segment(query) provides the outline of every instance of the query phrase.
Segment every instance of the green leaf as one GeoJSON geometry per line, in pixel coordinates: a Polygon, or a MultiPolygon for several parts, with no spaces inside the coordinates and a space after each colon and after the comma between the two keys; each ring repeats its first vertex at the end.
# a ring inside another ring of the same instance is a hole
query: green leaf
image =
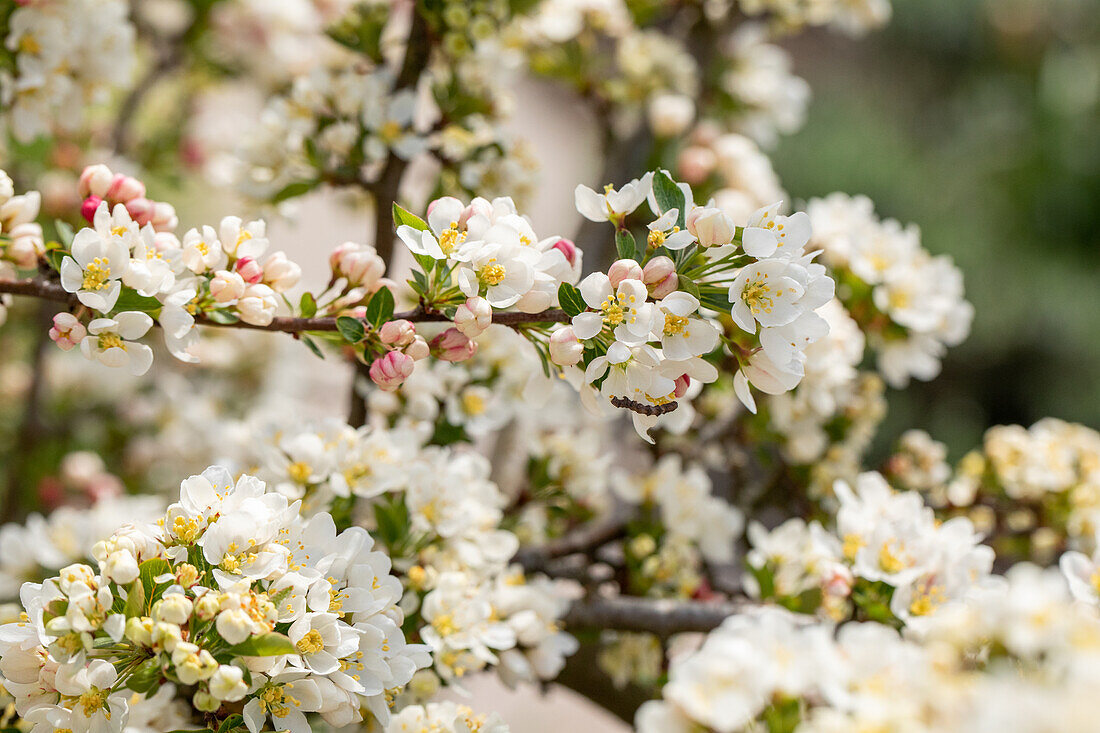
{"type": "Polygon", "coordinates": [[[568,283],[563,283],[559,286],[558,295],[559,306],[571,317],[575,316],[588,309],[578,288],[568,283]]]}
{"type": "Polygon", "coordinates": [[[677,224],[681,229],[685,228],[686,214],[685,210],[686,202],[684,193],[664,171],[657,171],[653,177],[652,182],[654,196],[661,214],[675,208],[679,213],[677,224]]]}
{"type": "Polygon", "coordinates": [[[141,663],[126,680],[126,688],[142,694],[149,692],[161,682],[162,674],[158,658],[154,656],[141,663]]]}
{"type": "Polygon", "coordinates": [[[123,612],[127,618],[143,616],[146,606],[146,600],[144,586],[142,582],[138,579],[131,583],[127,590],[128,596],[124,607],[123,612]]]}
{"type": "Polygon", "coordinates": [[[637,259],[638,255],[636,242],[634,236],[629,230],[624,229],[620,229],[616,231],[615,243],[619,259],[637,259]]]}
{"type": "Polygon", "coordinates": [[[316,180],[311,180],[307,181],[298,181],[289,184],[275,194],[272,200],[273,203],[279,203],[286,200],[304,195],[314,189],[320,182],[316,180]]]}
{"type": "Polygon", "coordinates": [[[366,320],[374,329],[378,329],[385,323],[392,319],[394,312],[394,298],[392,292],[386,287],[381,287],[371,298],[366,307],[366,320]]]}
{"type": "Polygon", "coordinates": [[[68,253],[64,250],[59,248],[55,248],[47,251],[46,256],[48,262],[53,269],[59,272],[63,262],[68,253]]]}
{"type": "Polygon", "coordinates": [[[393,218],[395,226],[407,225],[419,231],[427,230],[429,226],[424,220],[408,211],[395,202],[393,205],[393,218]]]}
{"type": "Polygon", "coordinates": [[[426,274],[431,273],[438,261],[434,258],[428,255],[414,254],[414,258],[419,265],[422,271],[426,274]]]}
{"type": "Polygon", "coordinates": [[[239,644],[231,646],[228,651],[237,656],[273,656],[298,653],[295,646],[287,636],[274,632],[268,632],[247,639],[239,644]]]}
{"type": "Polygon", "coordinates": [[[309,291],[302,294],[299,304],[299,311],[301,316],[305,318],[311,318],[315,316],[317,311],[317,305],[313,296],[309,291]]]}
{"type": "Polygon", "coordinates": [[[139,579],[143,588],[145,608],[149,608],[154,599],[158,585],[168,586],[166,584],[158,584],[154,579],[159,576],[171,573],[171,568],[168,562],[160,558],[153,558],[142,562],[139,566],[139,579]]]}
{"type": "Polygon", "coordinates": [[[226,309],[216,309],[205,313],[205,317],[212,322],[225,325],[229,325],[237,323],[240,319],[238,315],[226,309]]]}
{"type": "Polygon", "coordinates": [[[681,275],[678,278],[678,289],[683,291],[699,299],[700,297],[700,293],[699,288],[694,281],[681,275]]]}
{"type": "Polygon", "coordinates": [[[114,307],[115,313],[126,311],[139,311],[147,313],[151,313],[160,309],[162,305],[156,298],[140,295],[137,291],[124,286],[114,307]]]}
{"type": "Polygon", "coordinates": [[[73,228],[66,222],[61,220],[55,220],[55,226],[58,236],[59,241],[63,244],[66,249],[70,249],[75,236],[73,228]]]}
{"type": "Polygon", "coordinates": [[[317,357],[323,359],[325,358],[323,353],[315,341],[308,336],[302,334],[299,338],[317,357]]]}
{"type": "Polygon", "coordinates": [[[337,329],[345,340],[352,344],[356,344],[362,341],[365,337],[365,328],[363,322],[359,319],[346,316],[339,316],[336,321],[337,329]]]}
{"type": "Polygon", "coordinates": [[[220,724],[217,730],[217,733],[229,733],[233,730],[244,727],[244,720],[242,715],[238,714],[231,714],[220,724]]]}

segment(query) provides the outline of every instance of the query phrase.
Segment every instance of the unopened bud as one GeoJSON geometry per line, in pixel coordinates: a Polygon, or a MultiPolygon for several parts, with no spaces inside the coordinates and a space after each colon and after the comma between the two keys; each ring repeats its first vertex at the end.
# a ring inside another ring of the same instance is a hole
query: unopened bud
{"type": "Polygon", "coordinates": [[[577,364],[583,356],[583,347],[580,343],[571,326],[566,326],[553,332],[550,337],[549,344],[549,353],[551,361],[555,364],[561,366],[571,366],[577,364]]]}
{"type": "Polygon", "coordinates": [[[621,259],[614,262],[608,270],[608,276],[612,288],[617,288],[622,281],[628,279],[641,280],[643,276],[642,268],[634,259],[621,259]]]}
{"type": "Polygon", "coordinates": [[[415,363],[413,358],[399,351],[391,351],[375,360],[370,366],[369,375],[373,382],[385,391],[394,391],[413,373],[415,363]]]}
{"type": "Polygon", "coordinates": [[[454,316],[454,323],[456,328],[469,338],[476,338],[488,328],[492,321],[492,308],[487,300],[479,296],[475,296],[467,299],[465,303],[459,305],[454,316]]]}
{"type": "Polygon", "coordinates": [[[408,320],[401,319],[387,322],[383,324],[378,333],[380,339],[382,343],[400,348],[411,344],[416,335],[415,330],[415,326],[408,320]]]}
{"type": "Polygon", "coordinates": [[[431,348],[436,353],[437,357],[445,361],[458,362],[471,358],[477,351],[477,344],[462,333],[456,328],[449,328],[431,341],[431,348]]]}

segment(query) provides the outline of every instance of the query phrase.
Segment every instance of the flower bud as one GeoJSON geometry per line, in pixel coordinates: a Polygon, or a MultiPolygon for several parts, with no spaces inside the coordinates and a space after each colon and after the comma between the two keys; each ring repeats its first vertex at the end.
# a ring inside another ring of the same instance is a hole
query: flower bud
{"type": "Polygon", "coordinates": [[[261,284],[248,286],[243,295],[238,301],[237,310],[242,320],[253,325],[267,326],[272,322],[277,308],[277,301],[273,290],[268,286],[261,284]]]}
{"type": "Polygon", "coordinates": [[[371,380],[385,391],[394,391],[412,374],[415,362],[413,358],[399,351],[391,351],[375,360],[370,366],[369,373],[371,380]]]}
{"type": "Polygon", "coordinates": [[[86,328],[76,317],[68,312],[57,313],[53,318],[53,326],[49,331],[50,338],[64,351],[69,351],[87,336],[86,328]]]}
{"type": "Polygon", "coordinates": [[[155,203],[148,199],[143,197],[138,197],[130,200],[125,203],[125,208],[132,218],[141,226],[151,223],[155,210],[155,203]]]}
{"type": "Polygon", "coordinates": [[[441,334],[435,337],[430,344],[437,357],[445,361],[456,362],[463,361],[472,357],[477,352],[477,344],[456,328],[449,328],[441,334]]]}
{"type": "Polygon", "coordinates": [[[116,174],[104,197],[113,202],[126,204],[132,200],[145,197],[146,191],[144,184],[136,178],[122,174],[116,174]]]}
{"type": "Polygon", "coordinates": [[[95,214],[103,200],[102,198],[93,195],[86,198],[81,207],[81,216],[90,224],[94,224],[94,220],[95,214]]]}
{"type": "Polygon", "coordinates": [[[330,261],[335,276],[344,276],[351,286],[365,286],[369,288],[377,283],[379,279],[384,275],[386,267],[384,260],[378,255],[373,247],[360,245],[349,242],[336,248],[330,261]]]}
{"type": "Polygon", "coordinates": [[[211,677],[208,684],[211,695],[220,700],[232,702],[242,699],[247,692],[248,687],[243,681],[243,671],[238,667],[231,665],[220,665],[217,670],[211,677]]]}
{"type": "Polygon", "coordinates": [[[125,630],[125,636],[135,644],[148,647],[153,645],[152,635],[153,623],[151,617],[131,617],[126,621],[125,630]]]}
{"type": "Polygon", "coordinates": [[[244,257],[237,260],[235,264],[235,269],[248,284],[256,284],[262,282],[264,275],[264,271],[260,264],[253,258],[249,257],[244,257]]]}
{"type": "Polygon", "coordinates": [[[215,301],[221,304],[231,303],[243,296],[247,286],[243,278],[239,273],[225,270],[216,272],[209,285],[210,292],[215,301]]]}
{"type": "Polygon", "coordinates": [[[175,575],[176,582],[185,588],[189,588],[197,583],[199,579],[199,572],[196,567],[188,563],[183,563],[177,567],[175,575]]]}
{"type": "Polygon", "coordinates": [[[277,292],[285,292],[298,283],[301,278],[302,272],[300,266],[288,258],[284,252],[279,251],[272,254],[263,265],[263,280],[277,292]]]}
{"type": "Polygon", "coordinates": [[[679,175],[685,182],[695,185],[703,183],[713,172],[718,162],[716,154],[709,148],[697,145],[693,145],[683,150],[678,158],[677,167],[679,175]]]}
{"type": "Polygon", "coordinates": [[[152,610],[153,618],[158,621],[180,625],[185,624],[190,617],[193,609],[193,602],[181,593],[166,594],[161,600],[156,602],[152,610]]]}
{"type": "Polygon", "coordinates": [[[612,288],[617,288],[622,281],[628,279],[641,280],[643,276],[641,267],[634,259],[621,259],[614,262],[608,270],[608,276],[612,288]]]}
{"type": "Polygon", "coordinates": [[[561,252],[565,257],[571,267],[575,266],[578,254],[578,249],[573,241],[566,239],[560,239],[551,246],[561,252]]]}
{"type": "Polygon", "coordinates": [[[649,289],[651,296],[656,299],[661,299],[676,291],[678,287],[678,277],[677,273],[673,272],[667,276],[667,277],[651,286],[649,289]]]}
{"type": "Polygon", "coordinates": [[[151,223],[155,230],[160,231],[167,231],[174,230],[178,224],[178,217],[174,208],[171,204],[164,202],[155,202],[151,223]]]}
{"type": "Polygon", "coordinates": [[[387,322],[382,325],[378,332],[379,337],[382,343],[400,348],[411,344],[416,335],[415,326],[408,320],[401,319],[387,322]]]}
{"type": "Polygon", "coordinates": [[[685,396],[690,386],[691,382],[690,378],[687,374],[683,374],[676,379],[675,382],[674,394],[676,398],[681,398],[685,396]]]}
{"type": "Polygon", "coordinates": [[[569,366],[577,364],[583,356],[583,347],[580,343],[571,326],[566,326],[553,332],[550,337],[549,344],[549,353],[551,361],[555,364],[561,366],[569,366]]]}
{"type": "Polygon", "coordinates": [[[695,207],[688,214],[686,221],[687,228],[698,240],[701,246],[708,247],[730,244],[736,234],[736,226],[733,220],[721,209],[708,207],[695,207]]]}
{"type": "Polygon", "coordinates": [[[479,296],[475,296],[467,299],[465,303],[458,306],[454,318],[455,327],[463,334],[469,338],[476,338],[488,328],[492,321],[492,308],[487,300],[479,296]]]}
{"type": "Polygon", "coordinates": [[[692,98],[682,94],[664,93],[655,96],[650,101],[648,107],[648,118],[650,128],[657,137],[673,137],[683,134],[695,117],[695,105],[692,98]]]}
{"type": "Polygon", "coordinates": [[[427,358],[430,354],[430,347],[424,338],[420,335],[416,335],[411,343],[403,349],[404,353],[417,361],[427,358]]]}
{"type": "Polygon", "coordinates": [[[215,592],[208,592],[195,600],[194,605],[194,611],[196,616],[202,620],[208,620],[214,617],[219,611],[219,601],[215,592]]]}
{"type": "Polygon", "coordinates": [[[114,177],[108,166],[101,164],[86,166],[79,177],[78,191],[81,197],[85,198],[92,196],[102,199],[106,194],[112,183],[114,177]]]}
{"type": "Polygon", "coordinates": [[[458,222],[459,226],[464,228],[472,218],[479,215],[488,218],[493,218],[493,209],[492,205],[488,200],[479,197],[471,201],[462,212],[458,222]]]}
{"type": "Polygon", "coordinates": [[[192,701],[194,708],[199,711],[207,713],[212,713],[219,709],[222,703],[215,696],[208,692],[201,690],[197,690],[193,696],[192,701]]]}

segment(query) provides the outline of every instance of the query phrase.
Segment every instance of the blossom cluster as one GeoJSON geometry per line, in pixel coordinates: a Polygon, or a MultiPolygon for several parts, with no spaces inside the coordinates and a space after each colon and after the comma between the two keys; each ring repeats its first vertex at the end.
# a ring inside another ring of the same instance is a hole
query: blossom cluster
{"type": "MultiPolygon", "coordinates": [[[[16,195],[13,181],[4,171],[0,170],[0,280],[15,280],[18,270],[28,270],[36,267],[38,259],[45,251],[42,227],[36,222],[41,201],[40,192],[32,191],[16,195]]],[[[4,296],[0,296],[0,325],[6,318],[6,307],[8,302],[4,296]]]]}
{"type": "Polygon", "coordinates": [[[844,305],[866,333],[869,347],[877,354],[878,369],[891,386],[904,387],[912,377],[928,381],[938,374],[947,347],[959,344],[968,335],[973,317],[973,306],[964,299],[962,275],[948,256],[933,256],[921,247],[919,230],[913,225],[904,227],[895,220],[878,220],[869,198],[835,193],[823,199],[812,199],[806,207],[815,231],[811,246],[822,249],[822,261],[835,271],[844,305]]]}
{"type": "Polygon", "coordinates": [[[129,5],[122,0],[35,0],[31,2],[7,3],[2,13],[6,14],[4,47],[13,57],[7,71],[0,76],[0,93],[3,97],[8,126],[17,140],[27,142],[60,129],[67,132],[76,130],[90,105],[103,103],[111,91],[125,86],[130,82],[136,64],[134,27],[129,19],[129,5]]]}
{"type": "Polygon", "coordinates": [[[738,0],[739,7],[749,15],[767,14],[774,15],[779,22],[790,27],[798,27],[804,25],[828,25],[851,35],[858,35],[885,24],[889,21],[893,10],[889,0],[738,0]]]}
{"type": "Polygon", "coordinates": [[[837,629],[827,622],[813,622],[777,609],[731,616],[696,649],[674,657],[662,700],[645,703],[637,713],[636,726],[643,733],[673,733],[702,730],[724,733],[760,729],[823,733],[857,730],[894,729],[925,731],[1015,730],[1088,729],[1092,695],[1096,689],[1095,644],[1100,623],[1096,608],[1076,603],[1059,573],[1021,564],[989,587],[977,588],[934,620],[920,635],[902,634],[875,622],[849,623],[837,629]]]}
{"type": "Polygon", "coordinates": [[[793,610],[821,612],[840,620],[852,614],[877,621],[923,627],[933,615],[987,579],[992,568],[994,554],[966,517],[957,517],[941,524],[918,492],[895,492],[879,473],[866,473],[858,476],[854,487],[838,480],[835,489],[839,503],[834,530],[794,517],[768,532],[759,522],[750,525],[748,535],[752,549],[748,557],[747,586],[754,596],[773,599],[793,610]]]}
{"type": "Polygon", "coordinates": [[[299,506],[247,474],[234,481],[226,469],[215,467],[182,482],[179,497],[156,523],[128,523],[91,548],[97,567],[75,562],[41,583],[26,583],[19,594],[26,612],[22,620],[0,628],[0,670],[20,716],[34,724],[66,729],[120,731],[127,725],[128,709],[162,685],[174,686],[196,712],[228,721],[227,704],[240,703],[244,727],[258,733],[270,718],[274,727],[307,732],[306,713],[320,713],[330,724],[345,725],[362,719],[362,708],[384,723],[389,717],[387,698],[430,661],[425,647],[406,644],[401,629],[400,582],[390,575],[389,556],[372,549],[373,540],[361,527],[337,533],[332,517],[323,512],[304,519],[299,506]]]}

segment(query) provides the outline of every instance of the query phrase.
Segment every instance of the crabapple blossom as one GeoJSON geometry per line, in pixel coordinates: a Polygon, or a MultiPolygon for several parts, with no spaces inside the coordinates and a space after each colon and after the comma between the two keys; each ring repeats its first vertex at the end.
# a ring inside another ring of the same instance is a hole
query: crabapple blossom
{"type": "Polygon", "coordinates": [[[385,391],[392,391],[396,389],[413,373],[414,365],[414,358],[400,351],[390,351],[378,358],[371,365],[369,371],[372,381],[385,391]]]}
{"type": "Polygon", "coordinates": [[[49,331],[50,338],[64,351],[68,351],[81,342],[88,332],[82,323],[70,313],[63,312],[53,315],[53,325],[49,331]]]}
{"type": "Polygon", "coordinates": [[[492,321],[492,307],[486,299],[474,296],[469,298],[463,303],[458,306],[453,320],[456,328],[469,338],[475,338],[487,329],[492,321]]]}
{"type": "Polygon", "coordinates": [[[153,319],[145,313],[129,311],[117,314],[114,318],[96,318],[87,325],[87,334],[80,342],[81,350],[86,359],[98,361],[109,367],[124,367],[136,376],[144,374],[152,364],[153,356],[152,350],[148,346],[134,341],[145,335],[153,324],[153,319]]]}

